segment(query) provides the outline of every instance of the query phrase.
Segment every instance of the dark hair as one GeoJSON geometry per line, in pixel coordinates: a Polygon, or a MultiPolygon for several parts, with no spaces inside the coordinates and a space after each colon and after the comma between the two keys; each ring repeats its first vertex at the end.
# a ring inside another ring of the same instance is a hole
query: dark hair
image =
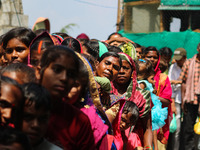
{"type": "Polygon", "coordinates": [[[33,104],[34,102],[35,106],[35,109],[38,110],[42,108],[48,111],[50,111],[51,107],[51,98],[50,94],[45,88],[38,84],[34,83],[28,83],[23,85],[23,89],[24,93],[25,101],[28,101],[25,106],[29,106],[33,104]]]}
{"type": "Polygon", "coordinates": [[[133,43],[134,47],[137,48],[142,48],[142,46],[141,45],[137,43],[133,43]]]}
{"type": "MultiPolygon", "coordinates": [[[[52,46],[48,47],[46,51],[43,54],[40,62],[41,72],[40,70],[41,77],[43,77],[44,70],[50,65],[50,63],[54,62],[57,59],[62,55],[66,55],[72,57],[75,61],[75,63],[77,71],[78,73],[79,67],[79,58],[72,49],[69,48],[65,46],[52,46]]],[[[42,80],[42,78],[40,79],[42,80]]]]}
{"type": "Polygon", "coordinates": [[[121,58],[117,53],[113,52],[107,52],[105,53],[98,59],[99,63],[105,58],[110,56],[118,58],[119,60],[120,68],[122,66],[122,62],[121,58]]]}
{"type": "MultiPolygon", "coordinates": [[[[0,81],[1,84],[5,83],[14,85],[15,86],[20,89],[21,92],[23,93],[22,88],[22,86],[16,81],[10,78],[5,76],[1,76],[1,83],[0,81]]],[[[23,94],[22,94],[22,95],[23,95],[23,94]]]]}
{"type": "Polygon", "coordinates": [[[162,73],[165,72],[168,67],[168,63],[165,61],[167,60],[161,59],[160,58],[159,67],[162,73]]]}
{"type": "Polygon", "coordinates": [[[79,53],[81,53],[81,45],[79,41],[74,38],[70,37],[65,39],[64,39],[61,44],[62,45],[66,46],[70,48],[79,53]]]}
{"type": "Polygon", "coordinates": [[[23,43],[24,43],[28,48],[31,42],[36,36],[31,29],[26,28],[22,27],[18,27],[13,29],[12,29],[6,33],[4,37],[3,38],[3,48],[6,49],[7,45],[7,44],[11,39],[16,38],[23,43]]]}
{"type": "Polygon", "coordinates": [[[99,45],[98,41],[91,41],[91,40],[83,44],[87,49],[87,52],[96,59],[100,58],[99,57],[99,45]]]}
{"type": "Polygon", "coordinates": [[[52,33],[52,35],[56,35],[60,36],[64,39],[70,37],[68,34],[60,32],[54,32],[56,33],[52,33]]]}
{"type": "Polygon", "coordinates": [[[123,37],[120,33],[116,32],[114,32],[109,35],[107,40],[108,40],[112,37],[110,36],[116,35],[120,35],[118,36],[123,37]]]}
{"type": "Polygon", "coordinates": [[[96,64],[95,60],[96,61],[94,57],[90,55],[85,54],[81,54],[83,57],[87,59],[91,66],[93,71],[96,71],[96,65],[95,62],[96,64]]]}
{"type": "Polygon", "coordinates": [[[148,77],[155,74],[155,72],[152,64],[151,61],[147,60],[140,60],[140,59],[136,61],[136,66],[137,74],[138,76],[142,76],[144,78],[141,80],[147,80],[148,77]],[[144,65],[146,67],[141,70],[140,67],[140,66],[140,65],[144,65]]]}
{"type": "Polygon", "coordinates": [[[143,51],[143,55],[145,56],[149,51],[156,51],[158,56],[159,56],[159,52],[156,47],[152,46],[148,46],[150,47],[146,47],[143,51]]]}
{"type": "Polygon", "coordinates": [[[162,56],[167,56],[171,57],[173,53],[171,49],[167,47],[164,47],[159,50],[159,54],[162,56]]]}
{"type": "Polygon", "coordinates": [[[79,80],[82,87],[82,90],[80,94],[80,101],[81,99],[81,98],[85,98],[86,95],[89,88],[89,74],[87,68],[87,67],[81,59],[79,59],[80,63],[80,67],[78,76],[78,80],[79,80]]]}
{"type": "Polygon", "coordinates": [[[113,46],[109,45],[108,47],[108,51],[111,52],[120,53],[118,52],[123,52],[119,47],[115,46],[113,46]]]}
{"type": "Polygon", "coordinates": [[[198,49],[200,48],[200,42],[197,46],[197,50],[198,49]]]}
{"type": "Polygon", "coordinates": [[[35,70],[32,68],[31,68],[23,63],[13,63],[11,64],[10,64],[2,69],[1,72],[1,74],[4,74],[6,72],[18,72],[24,74],[26,77],[22,79],[21,80],[25,83],[32,82],[36,82],[35,70]]]}
{"type": "Polygon", "coordinates": [[[41,37],[37,38],[31,45],[30,48],[30,52],[32,52],[34,50],[38,50],[38,47],[41,40],[42,42],[41,50],[42,50],[52,45],[54,45],[54,44],[51,38],[49,37],[41,37]]]}
{"type": "Polygon", "coordinates": [[[129,113],[133,114],[132,115],[130,119],[130,122],[134,123],[135,125],[139,117],[139,109],[135,103],[131,101],[126,101],[122,111],[122,113],[128,114],[129,113]]]}
{"type": "Polygon", "coordinates": [[[31,145],[30,145],[28,137],[22,132],[20,131],[15,130],[17,129],[11,128],[1,128],[0,131],[0,145],[10,146],[11,145],[15,143],[16,143],[20,144],[23,148],[25,150],[31,150],[31,145]]]}

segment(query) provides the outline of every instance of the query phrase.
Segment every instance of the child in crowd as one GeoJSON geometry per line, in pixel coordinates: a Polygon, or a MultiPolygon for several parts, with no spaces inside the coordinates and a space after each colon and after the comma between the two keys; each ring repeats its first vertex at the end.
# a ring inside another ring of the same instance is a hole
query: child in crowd
{"type": "Polygon", "coordinates": [[[9,126],[13,127],[17,129],[21,129],[22,121],[23,120],[19,119],[22,114],[22,110],[24,102],[24,99],[22,90],[20,86],[16,81],[12,79],[7,77],[1,76],[0,85],[1,90],[0,101],[0,127],[2,126],[6,127],[9,126]]]}
{"type": "Polygon", "coordinates": [[[130,131],[128,130],[127,129],[136,124],[139,117],[139,110],[137,106],[134,102],[130,101],[126,101],[123,108],[121,116],[120,127],[122,137],[123,141],[123,149],[133,149],[137,148],[137,150],[142,149],[143,149],[142,146],[141,142],[137,134],[133,133],[130,134],[130,131]]]}
{"type": "Polygon", "coordinates": [[[51,94],[52,102],[53,107],[52,108],[47,132],[47,136],[50,141],[59,145],[65,149],[86,149],[91,150],[95,149],[94,139],[92,130],[90,122],[88,118],[82,111],[67,103],[62,100],[70,91],[78,77],[79,73],[80,66],[80,62],[78,57],[73,50],[64,46],[52,46],[47,48],[43,55],[41,59],[40,65],[36,73],[41,85],[45,87],[51,94]]]}
{"type": "Polygon", "coordinates": [[[36,35],[31,31],[33,30],[22,27],[18,27],[13,29],[12,29],[6,33],[2,40],[3,42],[3,48],[5,51],[5,56],[9,64],[10,63],[15,63],[19,62],[27,64],[28,60],[29,48],[29,46],[31,42],[35,37],[36,35]]]}
{"type": "Polygon", "coordinates": [[[36,81],[35,70],[32,68],[31,68],[25,64],[21,63],[13,63],[11,64],[10,64],[5,67],[1,70],[1,74],[4,76],[8,77],[15,80],[20,84],[22,84],[32,82],[36,82],[37,80],[36,81]]]}
{"type": "Polygon", "coordinates": [[[42,33],[35,38],[33,40],[30,45],[30,50],[28,58],[28,64],[33,66],[35,67],[39,66],[40,58],[41,60],[42,55],[46,49],[48,47],[54,45],[58,45],[61,43],[57,40],[58,39],[54,37],[47,32],[44,32],[42,33]]]}
{"type": "Polygon", "coordinates": [[[151,92],[151,99],[153,103],[154,107],[153,105],[151,112],[152,124],[152,130],[154,134],[154,145],[156,148],[157,144],[157,135],[156,130],[157,130],[165,125],[165,119],[167,119],[168,112],[167,107],[163,108],[162,109],[162,104],[156,95],[155,82],[154,78],[155,74],[155,72],[153,69],[152,63],[151,62],[147,60],[139,59],[137,62],[138,71],[137,78],[139,84],[141,88],[147,90],[151,92]],[[158,112],[160,113],[157,113],[158,112]]]}
{"type": "Polygon", "coordinates": [[[33,150],[43,150],[41,149],[50,150],[62,150],[59,147],[49,142],[45,139],[44,138],[48,125],[49,117],[50,117],[51,103],[51,98],[49,92],[44,88],[40,85],[35,83],[28,83],[23,86],[25,101],[24,109],[23,122],[22,130],[28,137],[33,148],[33,150]]]}

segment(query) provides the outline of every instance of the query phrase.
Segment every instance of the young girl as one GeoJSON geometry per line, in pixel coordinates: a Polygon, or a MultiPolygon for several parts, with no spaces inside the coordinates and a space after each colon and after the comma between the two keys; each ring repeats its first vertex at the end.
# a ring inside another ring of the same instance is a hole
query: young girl
{"type": "Polygon", "coordinates": [[[72,49],[62,46],[52,46],[47,48],[43,55],[41,59],[40,66],[37,71],[37,77],[42,85],[50,92],[52,99],[53,108],[52,109],[48,128],[47,135],[48,139],[52,142],[56,143],[56,144],[61,146],[65,149],[86,149],[90,150],[95,149],[94,139],[92,131],[90,122],[88,118],[82,111],[67,103],[63,101],[63,97],[67,95],[73,86],[79,74],[80,62],[78,57],[72,49]]]}
{"type": "Polygon", "coordinates": [[[35,37],[36,36],[32,31],[32,30],[22,27],[17,27],[19,28],[15,28],[7,32],[3,38],[3,48],[5,51],[5,57],[8,61],[8,63],[15,63],[19,62],[27,64],[28,57],[29,51],[29,46],[31,42],[35,37]]]}
{"type": "Polygon", "coordinates": [[[35,38],[33,40],[30,45],[30,52],[28,58],[28,64],[33,66],[36,67],[38,66],[42,55],[46,49],[48,47],[54,45],[60,45],[60,42],[57,40],[58,39],[52,36],[47,32],[44,32],[42,33],[35,38]]]}
{"type": "Polygon", "coordinates": [[[154,106],[153,107],[151,112],[152,124],[152,130],[155,131],[154,134],[154,144],[155,148],[157,146],[156,141],[157,141],[156,130],[157,130],[165,125],[165,119],[167,119],[168,111],[167,112],[167,107],[163,108],[162,109],[162,104],[158,98],[155,94],[156,94],[155,83],[154,79],[153,79],[155,75],[155,70],[154,72],[152,64],[151,62],[147,60],[139,59],[137,62],[138,71],[137,74],[137,79],[139,84],[142,89],[149,90],[151,93],[151,98],[154,106]]]}

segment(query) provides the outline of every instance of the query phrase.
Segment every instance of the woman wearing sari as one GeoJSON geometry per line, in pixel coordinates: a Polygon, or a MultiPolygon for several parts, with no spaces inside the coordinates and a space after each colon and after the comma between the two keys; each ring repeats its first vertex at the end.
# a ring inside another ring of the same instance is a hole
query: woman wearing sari
{"type": "Polygon", "coordinates": [[[129,134],[126,136],[130,136],[130,135],[132,131],[138,134],[142,143],[145,148],[149,147],[151,150],[152,140],[152,135],[150,115],[150,95],[149,91],[143,90],[139,88],[137,84],[135,63],[132,58],[128,55],[124,53],[119,53],[120,56],[122,60],[122,65],[117,77],[112,83],[112,93],[128,100],[132,101],[138,106],[139,110],[139,119],[135,127],[130,127],[132,128],[127,129],[129,134]]]}
{"type": "Polygon", "coordinates": [[[159,150],[167,149],[165,147],[165,146],[167,143],[167,142],[169,135],[169,127],[171,119],[172,114],[171,109],[171,99],[172,91],[170,82],[168,76],[162,73],[161,72],[159,67],[160,57],[158,51],[155,47],[152,46],[148,47],[143,51],[144,58],[151,61],[154,67],[155,75],[154,80],[156,81],[155,86],[157,90],[157,94],[155,95],[159,96],[159,100],[162,102],[162,106],[164,107],[168,107],[168,117],[165,122],[167,123],[159,130],[158,129],[157,135],[158,139],[161,143],[158,142],[158,144],[159,150]]]}

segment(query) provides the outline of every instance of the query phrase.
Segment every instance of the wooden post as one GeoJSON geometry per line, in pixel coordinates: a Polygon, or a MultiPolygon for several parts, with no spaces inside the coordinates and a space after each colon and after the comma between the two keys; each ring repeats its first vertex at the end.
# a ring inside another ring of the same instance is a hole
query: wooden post
{"type": "Polygon", "coordinates": [[[116,24],[117,28],[116,26],[116,32],[120,31],[119,30],[119,24],[121,20],[121,0],[118,0],[118,4],[117,17],[117,26],[116,24]]]}

